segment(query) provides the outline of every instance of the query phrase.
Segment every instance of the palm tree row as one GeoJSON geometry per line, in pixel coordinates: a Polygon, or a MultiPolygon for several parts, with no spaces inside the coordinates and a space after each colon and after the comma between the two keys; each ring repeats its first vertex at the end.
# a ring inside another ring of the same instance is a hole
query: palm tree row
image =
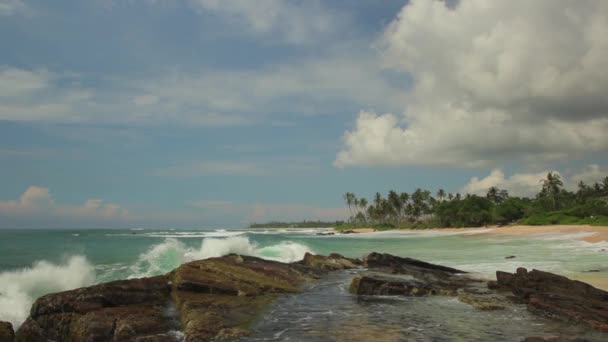
{"type": "Polygon", "coordinates": [[[495,224],[504,224],[526,219],[530,222],[537,222],[567,220],[573,221],[605,216],[608,221],[608,177],[604,178],[603,182],[590,185],[580,181],[578,191],[574,192],[567,191],[558,173],[549,172],[545,178],[540,181],[542,190],[533,198],[511,197],[507,191],[491,186],[485,196],[452,194],[439,189],[434,197],[429,190],[418,189],[412,193],[391,191],[384,196],[377,192],[370,202],[364,197],[359,198],[351,191],[343,195],[350,212],[349,222],[353,225],[368,226],[397,227],[416,225],[423,223],[427,226],[458,226],[495,224]]]}

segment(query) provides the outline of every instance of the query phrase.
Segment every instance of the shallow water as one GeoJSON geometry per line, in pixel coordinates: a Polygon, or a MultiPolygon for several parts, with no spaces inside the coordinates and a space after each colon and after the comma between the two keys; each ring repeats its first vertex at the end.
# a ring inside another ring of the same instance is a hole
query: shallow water
{"type": "Polygon", "coordinates": [[[606,243],[591,244],[578,240],[580,236],[556,234],[523,237],[512,236],[472,235],[466,232],[452,233],[421,232],[397,233],[386,232],[369,234],[324,236],[315,235],[321,230],[310,229],[292,230],[145,230],[0,230],[0,320],[10,321],[17,326],[27,317],[31,304],[39,295],[66,290],[112,280],[163,274],[187,261],[233,253],[252,255],[285,262],[300,260],[306,252],[321,254],[337,252],[350,257],[361,257],[372,251],[383,252],[412,257],[477,273],[483,277],[492,278],[496,270],[513,271],[518,267],[536,268],[576,278],[592,279],[600,284],[608,279],[608,247],[606,243]],[[600,270],[593,273],[584,273],[588,270],[600,270]],[[513,254],[515,259],[504,259],[513,254]]]}
{"type": "Polygon", "coordinates": [[[558,336],[584,339],[588,341],[607,341],[608,334],[599,333],[582,326],[557,324],[553,321],[531,315],[522,304],[502,311],[480,311],[451,297],[382,297],[354,296],[347,292],[354,272],[336,272],[309,288],[305,293],[283,297],[276,302],[266,315],[254,324],[252,335],[240,341],[501,341],[519,341],[529,336],[550,337],[558,336]]]}

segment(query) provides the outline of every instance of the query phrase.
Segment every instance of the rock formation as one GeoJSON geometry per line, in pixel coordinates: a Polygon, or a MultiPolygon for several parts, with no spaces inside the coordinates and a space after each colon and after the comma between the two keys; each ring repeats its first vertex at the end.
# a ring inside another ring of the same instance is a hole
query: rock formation
{"type": "Polygon", "coordinates": [[[459,300],[481,310],[498,310],[510,305],[512,299],[525,303],[533,312],[574,322],[583,322],[599,330],[608,331],[608,293],[586,284],[546,272],[518,269],[516,274],[497,272],[497,281],[488,283],[471,277],[463,271],[417,260],[384,254],[372,253],[363,260],[350,259],[334,253],[329,256],[306,254],[303,260],[289,264],[265,260],[253,257],[233,255],[190,262],[165,275],[147,278],[116,281],[79,289],[41,296],[33,305],[29,317],[13,336],[11,324],[0,322],[0,342],[25,341],[122,341],[157,342],[183,340],[190,342],[231,339],[247,336],[249,327],[279,295],[301,292],[304,284],[314,281],[327,272],[364,267],[368,270],[357,270],[351,285],[351,292],[357,295],[398,295],[413,296],[442,295],[457,296],[459,300]],[[513,295],[505,294],[505,290],[511,291],[513,295]]]}
{"type": "Polygon", "coordinates": [[[608,292],[596,288],[588,284],[579,281],[571,280],[563,276],[537,270],[528,271],[524,268],[518,268],[515,274],[497,271],[497,281],[490,283],[490,287],[497,289],[503,289],[510,290],[517,299],[528,305],[528,309],[546,316],[561,319],[567,321],[583,323],[599,330],[608,332],[608,292]]]}

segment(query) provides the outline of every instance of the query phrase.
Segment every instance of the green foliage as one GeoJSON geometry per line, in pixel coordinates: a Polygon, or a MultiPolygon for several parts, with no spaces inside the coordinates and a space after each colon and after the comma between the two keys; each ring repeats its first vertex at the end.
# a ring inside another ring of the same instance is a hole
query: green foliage
{"type": "Polygon", "coordinates": [[[472,195],[460,200],[454,200],[446,202],[443,202],[437,206],[436,211],[437,216],[441,225],[445,227],[473,227],[486,225],[492,223],[492,214],[491,216],[492,203],[489,199],[473,195],[472,195]]]}
{"type": "Polygon", "coordinates": [[[511,223],[521,219],[525,216],[525,211],[526,207],[529,203],[525,200],[520,198],[515,197],[511,197],[506,199],[499,204],[494,206],[493,217],[493,222],[502,225],[511,223]]]}
{"type": "Polygon", "coordinates": [[[434,198],[429,190],[419,189],[410,194],[389,191],[386,197],[377,192],[370,203],[364,198],[358,199],[354,193],[348,192],[343,196],[352,214],[345,229],[364,227],[376,228],[380,230],[398,228],[423,229],[441,227],[470,227],[494,224],[502,225],[516,223],[531,225],[576,224],[608,225],[608,177],[590,186],[580,181],[577,192],[570,192],[563,188],[563,181],[558,173],[549,172],[545,179],[539,180],[542,190],[533,198],[510,197],[508,191],[490,187],[485,197],[447,193],[442,189],[438,190],[434,198]]]}

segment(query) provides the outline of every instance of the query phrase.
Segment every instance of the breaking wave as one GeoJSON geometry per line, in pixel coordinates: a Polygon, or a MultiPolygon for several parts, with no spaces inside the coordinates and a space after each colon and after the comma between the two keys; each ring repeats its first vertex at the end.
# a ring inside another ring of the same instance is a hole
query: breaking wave
{"type": "Polygon", "coordinates": [[[0,273],[0,320],[11,322],[16,329],[28,316],[31,306],[35,299],[45,294],[73,289],[93,284],[95,280],[95,269],[84,256],[72,256],[63,264],[56,264],[46,261],[38,261],[28,268],[0,273]]]}
{"type": "Polygon", "coordinates": [[[244,236],[234,236],[225,238],[203,238],[200,248],[192,248],[173,238],[167,238],[161,243],[153,246],[146,252],[140,255],[138,261],[131,267],[132,273],[131,278],[156,275],[168,272],[185,262],[201,259],[223,256],[232,253],[251,256],[255,256],[270,260],[285,262],[294,262],[302,259],[307,252],[312,252],[310,248],[305,245],[289,241],[285,241],[275,245],[260,247],[254,242],[250,241],[248,237],[244,236]]]}

